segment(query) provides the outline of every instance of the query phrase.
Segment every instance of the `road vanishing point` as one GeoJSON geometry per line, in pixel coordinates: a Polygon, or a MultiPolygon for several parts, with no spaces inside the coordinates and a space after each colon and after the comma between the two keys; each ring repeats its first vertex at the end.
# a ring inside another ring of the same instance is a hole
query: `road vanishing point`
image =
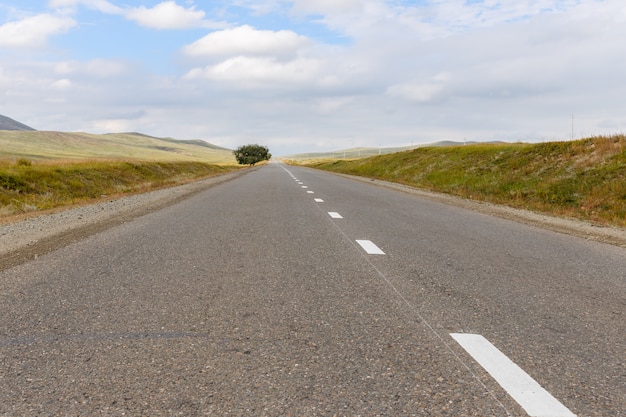
{"type": "Polygon", "coordinates": [[[172,204],[94,234],[0,272],[0,416],[490,416],[581,417],[626,415],[626,249],[566,235],[436,202],[426,198],[311,169],[270,163],[172,204]]]}

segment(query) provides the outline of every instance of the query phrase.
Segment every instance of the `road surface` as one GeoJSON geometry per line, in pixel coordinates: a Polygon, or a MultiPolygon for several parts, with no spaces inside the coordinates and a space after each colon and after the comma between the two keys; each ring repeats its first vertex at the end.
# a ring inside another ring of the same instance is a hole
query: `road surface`
{"type": "Polygon", "coordinates": [[[410,416],[626,416],[626,250],[496,218],[319,171],[272,163],[184,200],[0,272],[0,415],[263,416],[410,416]]]}

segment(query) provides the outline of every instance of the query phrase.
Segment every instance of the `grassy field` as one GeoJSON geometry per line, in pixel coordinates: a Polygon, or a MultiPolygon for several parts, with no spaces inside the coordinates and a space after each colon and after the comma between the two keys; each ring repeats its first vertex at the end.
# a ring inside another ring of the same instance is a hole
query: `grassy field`
{"type": "Polygon", "coordinates": [[[626,227],[626,135],[616,135],[609,137],[595,137],[576,141],[533,144],[495,144],[418,148],[410,151],[349,161],[332,160],[310,164],[314,167],[331,171],[392,181],[424,189],[561,216],[572,217],[607,225],[626,227]]]}
{"type": "Polygon", "coordinates": [[[60,160],[72,161],[85,160],[116,160],[173,161],[198,161],[214,164],[236,164],[232,150],[221,148],[200,140],[183,141],[166,138],[158,138],[136,133],[124,133],[100,135],[84,133],[50,132],[44,131],[0,131],[0,160],[10,160],[14,161],[20,158],[24,158],[35,161],[60,160]]]}
{"type": "Polygon", "coordinates": [[[192,161],[159,162],[147,161],[106,161],[62,163],[54,162],[34,163],[26,159],[20,159],[13,163],[0,161],[0,219],[21,214],[86,203],[103,198],[113,198],[180,184],[226,172],[238,168],[234,165],[224,166],[192,161]]]}

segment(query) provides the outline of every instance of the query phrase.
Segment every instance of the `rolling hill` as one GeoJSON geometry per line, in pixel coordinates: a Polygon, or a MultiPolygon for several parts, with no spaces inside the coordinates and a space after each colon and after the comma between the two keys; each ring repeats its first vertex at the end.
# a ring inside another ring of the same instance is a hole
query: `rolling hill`
{"type": "Polygon", "coordinates": [[[0,130],[0,159],[15,159],[24,158],[37,161],[46,160],[127,160],[166,161],[198,161],[215,164],[237,164],[231,150],[219,147],[201,140],[178,140],[170,138],[159,138],[137,133],[98,134],[39,131],[0,130]]]}
{"type": "MultiPolygon", "coordinates": [[[[447,141],[441,141],[439,142],[400,147],[375,148],[371,147],[365,147],[346,149],[326,152],[306,153],[283,156],[281,158],[288,161],[292,161],[300,163],[321,160],[348,159],[357,159],[370,157],[380,155],[391,154],[406,151],[423,147],[441,147],[471,145],[479,143],[472,141],[463,142],[447,141]]],[[[482,142],[492,144],[505,143],[503,142],[482,142]]]]}

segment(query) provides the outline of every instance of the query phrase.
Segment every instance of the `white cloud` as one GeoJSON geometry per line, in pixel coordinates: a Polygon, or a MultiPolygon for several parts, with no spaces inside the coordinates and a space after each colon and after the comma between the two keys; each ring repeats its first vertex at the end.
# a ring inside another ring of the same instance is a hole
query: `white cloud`
{"type": "Polygon", "coordinates": [[[77,6],[82,5],[91,9],[99,11],[103,13],[112,14],[122,14],[123,9],[113,4],[106,0],[50,0],[48,4],[49,8],[62,9],[75,9],[77,6]]]}
{"type": "Polygon", "coordinates": [[[345,108],[351,104],[355,101],[355,97],[329,97],[327,98],[322,98],[315,101],[314,108],[319,112],[323,114],[333,114],[345,108]]]}
{"type": "Polygon", "coordinates": [[[66,90],[72,87],[72,83],[70,79],[64,78],[65,79],[60,79],[52,83],[51,86],[53,89],[60,90],[66,90]]]}
{"type": "Polygon", "coordinates": [[[244,87],[260,87],[269,86],[273,87],[278,84],[308,83],[313,82],[320,69],[321,64],[318,60],[310,59],[298,59],[287,62],[280,62],[270,58],[249,57],[239,56],[203,69],[195,69],[186,74],[186,79],[194,79],[205,78],[218,81],[225,81],[237,84],[244,87]]]}
{"type": "Polygon", "coordinates": [[[400,6],[393,9],[393,16],[404,24],[410,26],[425,35],[438,36],[446,36],[453,33],[466,32],[471,32],[478,29],[524,21],[529,21],[538,16],[559,13],[577,6],[581,2],[577,0],[554,0],[512,1],[505,2],[497,0],[475,2],[455,1],[433,1],[426,4],[400,6]]]}
{"type": "Polygon", "coordinates": [[[0,47],[21,48],[41,47],[45,45],[49,37],[57,34],[66,32],[77,25],[72,18],[47,14],[40,14],[34,16],[28,17],[18,21],[14,21],[6,23],[0,26],[0,47]]]}
{"type": "Polygon", "coordinates": [[[211,27],[216,25],[205,20],[205,12],[201,10],[196,10],[194,5],[188,8],[182,7],[174,1],[164,1],[151,8],[147,8],[143,6],[129,9],[124,12],[125,17],[136,22],[142,26],[157,29],[181,29],[199,27],[211,27]]]}
{"type": "Polygon", "coordinates": [[[186,55],[196,57],[216,57],[220,62],[188,71],[184,79],[188,80],[201,79],[228,82],[238,87],[251,88],[260,88],[282,86],[292,86],[297,84],[310,86],[318,83],[318,78],[324,65],[323,60],[309,56],[304,53],[314,45],[311,40],[292,31],[286,30],[273,31],[267,30],[259,30],[247,25],[238,27],[214,32],[185,47],[183,51],[186,55]]]}
{"type": "Polygon", "coordinates": [[[391,86],[387,89],[387,93],[392,96],[400,97],[410,101],[422,103],[427,103],[437,99],[443,89],[443,85],[430,83],[424,84],[416,84],[407,83],[403,84],[399,84],[391,86]]]}
{"type": "Polygon", "coordinates": [[[130,72],[128,65],[121,61],[108,59],[95,59],[87,61],[62,61],[52,64],[50,71],[61,76],[78,75],[92,79],[113,78],[126,74],[130,72]]]}
{"type": "Polygon", "coordinates": [[[185,7],[178,5],[176,1],[172,0],[163,1],[150,8],[144,6],[136,7],[120,7],[106,0],[50,0],[48,6],[61,11],[68,10],[75,12],[78,6],[83,6],[107,14],[122,15],[127,19],[135,22],[144,27],[155,29],[177,29],[202,28],[222,28],[226,24],[211,21],[205,19],[206,13],[201,10],[196,10],[195,6],[185,7]]]}
{"type": "Polygon", "coordinates": [[[128,66],[122,62],[117,60],[95,59],[84,63],[80,66],[80,70],[85,74],[100,78],[108,78],[123,75],[129,72],[128,66]]]}
{"type": "MultiPolygon", "coordinates": [[[[50,0],[51,16],[75,26],[78,20],[82,25],[63,38],[63,50],[10,51],[10,59],[0,59],[0,97],[9,104],[2,113],[40,129],[96,131],[100,133],[125,129],[178,138],[202,138],[231,148],[251,139],[269,145],[275,155],[291,152],[362,146],[385,146],[451,139],[479,139],[533,140],[570,138],[571,114],[575,112],[575,135],[612,133],[626,126],[623,41],[626,37],[626,11],[623,0],[535,0],[528,2],[441,0],[237,0],[233,2],[102,0],[50,0]],[[208,27],[211,18],[229,19],[231,24],[207,35],[179,32],[164,46],[162,35],[150,30],[126,43],[120,19],[130,19],[140,25],[157,28],[208,27]],[[81,30],[113,23],[117,32],[98,27],[117,48],[101,48],[96,43],[86,54],[81,30]],[[132,62],[104,58],[123,50],[132,62]],[[93,11],[117,15],[98,20],[93,11]],[[72,55],[73,45],[80,45],[81,57],[72,55]],[[144,110],[140,117],[126,118],[118,114],[137,114],[144,110]],[[178,50],[185,58],[171,59],[178,50]]],[[[61,26],[37,24],[20,45],[45,45],[50,36],[68,31],[61,26]]],[[[26,21],[24,14],[11,10],[12,23],[26,21]]],[[[3,36],[10,22],[0,26],[3,36]]]]}
{"type": "Polygon", "coordinates": [[[362,0],[293,0],[293,10],[297,13],[320,14],[328,14],[354,12],[360,10],[366,2],[362,0]]]}
{"type": "Polygon", "coordinates": [[[309,39],[292,31],[284,30],[277,31],[257,30],[247,25],[211,33],[184,48],[183,52],[190,56],[216,56],[265,55],[278,56],[295,54],[299,49],[312,43],[309,39]]]}
{"type": "Polygon", "coordinates": [[[105,132],[125,132],[132,131],[136,127],[136,123],[132,120],[114,119],[99,119],[93,120],[90,124],[90,131],[105,132]]]}
{"type": "Polygon", "coordinates": [[[439,73],[429,80],[395,84],[389,87],[386,92],[388,95],[405,99],[409,101],[420,103],[427,103],[441,99],[447,82],[450,80],[451,76],[449,73],[439,73]]]}

